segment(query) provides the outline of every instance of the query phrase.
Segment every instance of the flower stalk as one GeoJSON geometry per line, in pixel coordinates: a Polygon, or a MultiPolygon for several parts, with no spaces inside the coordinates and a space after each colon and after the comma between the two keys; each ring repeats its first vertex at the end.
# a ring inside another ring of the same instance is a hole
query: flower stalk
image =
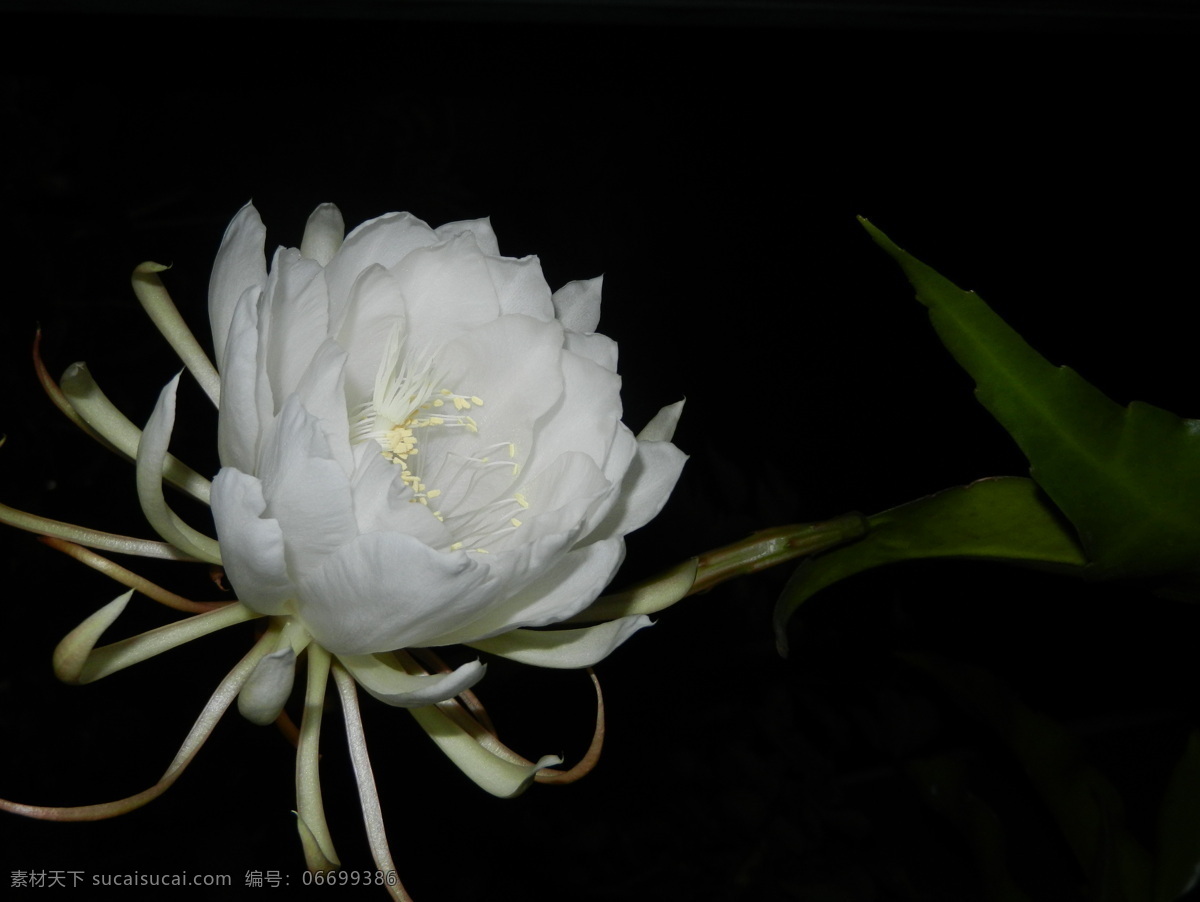
{"type": "Polygon", "coordinates": [[[602,596],[591,606],[563,623],[591,623],[611,621],[623,617],[656,613],[686,597],[708,591],[720,583],[736,577],[748,575],[803,557],[808,557],[857,540],[868,532],[868,520],[859,513],[850,513],[827,521],[777,527],[755,532],[747,538],[696,556],[618,593],[602,596]]]}
{"type": "Polygon", "coordinates": [[[777,527],[756,532],[746,539],[700,555],[697,559],[697,575],[688,595],[707,591],[718,584],[732,578],[751,574],[802,557],[812,556],[860,538],[868,532],[868,520],[859,513],[850,513],[829,520],[816,523],[777,527]]]}

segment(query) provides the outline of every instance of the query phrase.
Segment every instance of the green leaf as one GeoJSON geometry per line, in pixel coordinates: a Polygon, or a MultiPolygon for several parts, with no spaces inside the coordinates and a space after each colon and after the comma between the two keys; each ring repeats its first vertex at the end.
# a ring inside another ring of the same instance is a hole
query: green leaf
{"type": "Polygon", "coordinates": [[[1173,902],[1194,886],[1200,876],[1200,732],[1192,731],[1185,750],[1171,775],[1159,814],[1158,825],[1158,847],[1154,902],[1173,902]]]}
{"type": "Polygon", "coordinates": [[[960,706],[995,732],[1017,760],[1054,818],[1088,880],[1091,897],[1099,902],[1149,902],[1152,872],[1148,853],[1125,828],[1122,802],[1116,790],[1100,772],[1086,762],[1081,747],[1073,735],[1049,717],[1033,711],[1012,696],[998,680],[981,669],[921,655],[903,655],[904,660],[933,677],[960,706]]]}
{"type": "Polygon", "coordinates": [[[1123,409],[1068,368],[1052,366],[972,292],[964,291],[901,249],[866,220],[861,220],[876,242],[898,262],[915,289],[943,343],[976,381],[978,398],[1014,438],[1031,463],[1030,474],[1075,526],[1097,577],[1134,577],[1194,574],[1200,565],[1200,424],[1138,401],[1123,409]]]}
{"type": "Polygon", "coordinates": [[[795,610],[812,595],[837,581],[870,568],[899,561],[949,557],[1003,561],[1079,573],[1087,562],[1071,531],[1030,479],[1018,477],[1000,477],[977,481],[969,486],[952,488],[869,517],[865,537],[807,560],[796,569],[775,607],[776,638],[781,654],[786,654],[786,623],[795,610]]]}

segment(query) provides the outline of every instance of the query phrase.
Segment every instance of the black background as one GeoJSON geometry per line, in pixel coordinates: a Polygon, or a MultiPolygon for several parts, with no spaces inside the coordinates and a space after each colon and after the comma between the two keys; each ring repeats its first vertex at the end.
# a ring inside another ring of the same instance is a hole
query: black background
{"type": "MultiPolygon", "coordinates": [[[[490,215],[506,255],[538,254],[551,285],[605,273],[603,331],[620,341],[627,422],[637,430],[662,404],[688,397],[676,443],[693,456],[664,515],[630,539],[626,581],[767,526],[877,510],[986,475],[1024,473],[1023,456],[971,397],[971,384],[940,347],[905,282],[854,221],[865,214],[911,251],[984,297],[1054,362],[1068,363],[1113,396],[1195,414],[1195,20],[1081,8],[1081,14],[960,16],[897,4],[803,15],[800,3],[765,15],[697,5],[643,15],[592,5],[573,17],[546,7],[460,7],[463,16],[255,18],[5,16],[4,263],[0,499],[15,507],[118,532],[149,535],[134,498],[132,470],[83,438],[40,395],[27,355],[37,323],[52,372],[85,358],[103,388],[138,423],[178,364],[127,290],[128,271],[144,258],[174,263],[167,285],[201,336],[208,271],[226,221],[252,196],[277,244],[295,245],[315,204],[336,201],[349,224],[404,208],[432,223],[490,215]]],[[[403,713],[366,703],[367,731],[395,857],[406,886],[420,900],[527,899],[955,900],[988,898],[961,837],[925,805],[903,764],[940,751],[958,750],[1010,828],[1010,867],[1032,899],[1079,898],[1080,871],[1010,757],[894,652],[916,649],[987,668],[1029,704],[1070,726],[1125,795],[1132,830],[1148,844],[1166,773],[1195,719],[1197,611],[1130,588],[1098,587],[981,564],[939,563],[868,573],[818,596],[795,618],[790,660],[775,655],[769,613],[787,573],[769,573],[681,603],[602,664],[610,734],[602,765],[581,783],[495,801],[467,782],[403,713]]],[[[164,769],[211,690],[248,646],[251,629],[230,629],[85,688],[57,685],[48,658],[60,637],[119,588],[14,530],[4,534],[0,642],[0,796],[60,806],[105,801],[148,787],[164,769]]],[[[293,756],[283,739],[230,713],[175,788],[147,807],[116,821],[69,825],[0,818],[0,878],[15,870],[232,874],[234,895],[283,897],[297,891],[304,865],[293,827],[293,756]],[[292,889],[242,888],[249,870],[281,872],[292,889]]],[[[523,753],[579,755],[589,740],[593,704],[585,677],[495,664],[480,689],[505,739],[523,753]]],[[[332,696],[322,766],[330,824],[345,867],[372,869],[332,696]]],[[[203,472],[215,472],[214,413],[195,389],[184,394],[173,451],[203,472]]],[[[216,597],[201,567],[134,565],[186,595],[216,597]]],[[[133,603],[113,635],[149,628],[174,615],[143,599],[133,603]]]]}

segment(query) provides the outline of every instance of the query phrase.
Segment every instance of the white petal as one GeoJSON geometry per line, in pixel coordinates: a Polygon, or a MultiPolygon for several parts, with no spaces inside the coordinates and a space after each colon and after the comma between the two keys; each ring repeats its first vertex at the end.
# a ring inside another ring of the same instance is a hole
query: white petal
{"type": "Polygon", "coordinates": [[[354,511],[359,533],[380,532],[399,532],[414,536],[430,547],[446,549],[456,540],[430,507],[412,501],[412,494],[398,477],[398,467],[379,453],[377,444],[372,441],[359,446],[354,450],[361,458],[356,467],[353,485],[354,511]]]}
{"type": "Polygon", "coordinates": [[[553,304],[558,318],[566,329],[578,333],[593,333],[598,326],[600,317],[603,275],[592,279],[572,281],[563,286],[553,294],[553,304]]]}
{"type": "Polygon", "coordinates": [[[281,614],[283,604],[294,596],[285,561],[283,533],[277,520],[262,517],[266,507],[260,480],[227,466],[219,472],[213,483],[212,496],[212,510],[226,573],[240,600],[252,609],[265,614],[281,614]]]}
{"type": "Polygon", "coordinates": [[[273,401],[272,413],[276,413],[285,398],[292,393],[303,374],[311,367],[314,353],[329,337],[328,302],[322,268],[314,261],[301,256],[299,251],[281,249],[274,257],[263,318],[269,325],[266,336],[265,353],[260,361],[270,379],[273,401]]]}
{"type": "Polygon", "coordinates": [[[399,285],[387,270],[380,266],[371,266],[364,270],[350,287],[350,297],[346,305],[344,315],[337,331],[337,339],[348,355],[345,387],[348,403],[352,406],[371,400],[374,384],[384,351],[393,332],[399,327],[403,327],[405,306],[399,285]]]}
{"type": "MultiPolygon", "coordinates": [[[[438,363],[445,368],[448,389],[462,394],[480,396],[485,403],[470,410],[478,431],[471,432],[466,429],[429,431],[421,446],[424,482],[445,492],[442,510],[453,511],[470,483],[464,480],[452,485],[437,480],[432,464],[451,452],[470,458],[498,457],[495,448],[511,444],[514,464],[522,469],[528,466],[531,454],[541,447],[541,435],[535,427],[560,401],[563,383],[561,377],[561,327],[556,323],[515,316],[502,317],[457,338],[444,348],[438,363]]],[[[515,480],[512,468],[505,468],[501,478],[484,479],[493,493],[503,493],[515,480]]],[[[475,506],[492,500],[479,485],[471,487],[469,504],[475,506]]]]}
{"type": "Polygon", "coordinates": [[[344,387],[344,371],[348,356],[334,340],[327,339],[310,355],[309,364],[294,387],[294,396],[308,413],[317,421],[329,452],[347,474],[352,473],[354,468],[352,450],[350,444],[350,427],[344,387]]]}
{"type": "Polygon", "coordinates": [[[466,663],[450,673],[423,675],[408,674],[396,663],[392,655],[342,655],[338,658],[368,693],[387,704],[399,707],[416,707],[434,704],[453,697],[469,689],[483,677],[486,667],[477,660],[466,663]]]}
{"type": "Polygon", "coordinates": [[[672,440],[684,406],[683,400],[663,407],[650,421],[637,436],[639,441],[668,442],[672,440]]]}
{"type": "Polygon", "coordinates": [[[622,488],[627,473],[637,454],[638,442],[629,429],[619,421],[614,424],[613,435],[608,456],[602,467],[604,477],[611,484],[611,491],[590,509],[581,534],[591,541],[611,535],[610,533],[596,533],[597,525],[606,521],[615,507],[621,503],[622,488]]]}
{"type": "Polygon", "coordinates": [[[625,544],[622,538],[616,537],[572,550],[514,597],[513,602],[523,606],[520,615],[512,621],[514,626],[535,627],[551,625],[569,617],[588,606],[609,585],[619,569],[625,557],[625,544]]]}
{"type": "Polygon", "coordinates": [[[329,556],[303,583],[297,612],[318,643],[335,654],[366,654],[426,644],[428,637],[439,635],[463,620],[476,618],[494,596],[487,565],[465,552],[446,553],[435,551],[411,536],[391,533],[374,533],[358,537],[329,556]]]}
{"type": "Polygon", "coordinates": [[[534,631],[518,629],[492,638],[466,644],[475,649],[495,654],[529,665],[553,668],[579,668],[591,666],[604,658],[635,632],[651,624],[650,618],[640,615],[594,626],[567,630],[534,631]]]}
{"type": "Polygon", "coordinates": [[[432,639],[427,644],[434,646],[474,642],[519,627],[538,627],[553,624],[572,616],[590,605],[611,581],[624,557],[624,543],[619,537],[576,549],[556,558],[551,566],[542,570],[535,580],[494,608],[490,608],[483,617],[454,631],[432,639]]]}
{"type": "Polygon", "coordinates": [[[521,525],[506,548],[518,541],[523,545],[545,536],[558,535],[569,536],[569,544],[582,537],[585,522],[597,507],[617,491],[588,455],[576,452],[561,454],[553,464],[540,470],[535,477],[521,484],[520,491],[530,506],[520,514],[521,525]]]}
{"type": "Polygon", "coordinates": [[[260,419],[257,396],[260,371],[258,360],[259,335],[257,306],[261,291],[258,287],[249,287],[239,300],[229,325],[223,356],[218,358],[222,380],[221,400],[218,424],[218,452],[221,465],[235,467],[246,472],[254,472],[257,468],[260,433],[264,425],[260,419]]]}
{"type": "Polygon", "coordinates": [[[274,722],[278,717],[291,693],[294,681],[296,656],[292,648],[288,647],[265,656],[254,668],[238,695],[238,708],[240,713],[254,724],[264,725],[274,722]]]}
{"type": "Polygon", "coordinates": [[[599,536],[626,535],[646,524],[662,509],[673,490],[688,456],[671,443],[639,441],[637,447],[637,455],[627,471],[618,500],[604,521],[594,532],[599,536]]]}
{"type": "Polygon", "coordinates": [[[599,333],[584,334],[571,331],[567,331],[564,337],[564,348],[614,373],[617,371],[618,357],[618,344],[607,336],[599,333]]]}
{"type": "Polygon", "coordinates": [[[249,289],[261,290],[266,281],[265,240],[265,228],[257,211],[251,203],[247,203],[236,215],[227,228],[219,248],[209,287],[209,313],[215,348],[215,359],[219,363],[223,360],[226,340],[237,302],[249,289]]]}
{"type": "Polygon", "coordinates": [[[604,462],[603,469],[605,477],[619,486],[623,481],[638,452],[638,440],[624,423],[618,422],[614,428],[614,432],[608,458],[604,462]]]}
{"type": "MultiPolygon", "coordinates": [[[[620,396],[620,379],[616,374],[574,354],[563,353],[560,358],[562,394],[555,410],[539,422],[536,441],[523,468],[527,474],[537,473],[566,452],[583,452],[603,469],[611,451],[622,411],[620,396]]],[[[530,373],[527,379],[536,380],[536,374],[530,373]]]]}
{"type": "Polygon", "coordinates": [[[435,246],[415,250],[389,269],[397,281],[406,301],[408,334],[415,347],[434,349],[460,334],[494,321],[500,313],[499,301],[486,258],[481,254],[473,236],[467,233],[435,246]]]}
{"type": "Polygon", "coordinates": [[[357,535],[349,477],[330,450],[320,422],[303,407],[294,394],[284,405],[273,433],[262,452],[259,472],[267,505],[266,515],[278,520],[284,536],[288,569],[296,583],[302,583],[307,573],[319,565],[322,559],[357,535]]]}
{"type": "Polygon", "coordinates": [[[409,213],[390,213],[359,225],[350,232],[338,252],[325,268],[330,301],[330,321],[334,330],[339,331],[352,288],[362,272],[375,264],[389,270],[418,248],[428,247],[438,242],[439,238],[427,224],[409,213]]]}
{"type": "Polygon", "coordinates": [[[499,256],[500,252],[497,238],[488,218],[475,220],[450,222],[438,227],[435,231],[440,241],[448,240],[464,233],[468,233],[473,236],[482,253],[493,256],[499,256]]]}
{"type": "Polygon", "coordinates": [[[555,312],[549,288],[541,269],[540,262],[535,255],[518,259],[495,257],[486,257],[486,263],[494,284],[501,312],[505,315],[523,315],[546,321],[553,319],[555,312]]]}
{"type": "Polygon", "coordinates": [[[316,261],[323,267],[329,263],[342,245],[345,233],[344,221],[339,209],[334,204],[326,203],[317,207],[308,219],[301,244],[300,251],[304,256],[316,261]]]}
{"type": "Polygon", "coordinates": [[[630,465],[623,480],[619,500],[594,534],[600,536],[625,535],[647,523],[661,510],[678,480],[688,456],[668,441],[673,435],[682,410],[683,402],[677,402],[661,409],[638,436],[637,455],[630,465]]]}

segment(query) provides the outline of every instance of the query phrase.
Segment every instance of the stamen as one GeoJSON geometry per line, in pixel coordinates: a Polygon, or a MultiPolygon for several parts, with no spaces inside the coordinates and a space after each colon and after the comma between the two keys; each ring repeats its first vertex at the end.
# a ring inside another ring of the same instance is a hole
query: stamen
{"type": "Polygon", "coordinates": [[[437,384],[441,381],[430,361],[411,361],[403,353],[403,335],[398,327],[390,337],[376,380],[372,399],[357,408],[354,413],[355,421],[351,431],[351,441],[357,443],[372,439],[381,446],[383,457],[400,468],[400,480],[413,492],[410,501],[427,505],[428,499],[441,494],[439,489],[428,490],[426,482],[416,470],[421,430],[436,428],[463,428],[472,433],[478,433],[478,426],[474,419],[464,414],[444,415],[431,413],[450,399],[458,412],[484,403],[478,397],[459,395],[437,384]]]}
{"type": "Polygon", "coordinates": [[[466,548],[476,553],[488,553],[485,546],[521,526],[523,521],[512,514],[529,508],[529,502],[522,494],[478,507],[479,493],[493,499],[502,487],[479,487],[480,480],[498,467],[508,467],[510,479],[520,473],[516,443],[504,440],[468,453],[440,454],[428,460],[420,452],[429,430],[463,429],[472,434],[479,434],[479,423],[467,412],[484,405],[482,397],[458,393],[445,385],[445,378],[429,354],[421,357],[408,354],[402,327],[398,326],[390,335],[376,378],[371,399],[354,408],[350,438],[353,444],[373,440],[381,447],[381,456],[400,469],[397,477],[410,493],[409,501],[426,507],[451,530],[454,540],[445,548],[452,552],[466,548]],[[448,510],[432,510],[429,501],[448,494],[455,499],[448,510]],[[465,507],[470,509],[459,515],[458,510],[465,507]]]}
{"type": "MultiPolygon", "coordinates": [[[[511,516],[516,498],[502,499],[469,512],[459,517],[452,516],[444,521],[459,539],[461,544],[483,545],[495,541],[504,535],[511,532],[522,524],[521,520],[511,516]]],[[[483,550],[477,547],[476,551],[483,550]]]]}

